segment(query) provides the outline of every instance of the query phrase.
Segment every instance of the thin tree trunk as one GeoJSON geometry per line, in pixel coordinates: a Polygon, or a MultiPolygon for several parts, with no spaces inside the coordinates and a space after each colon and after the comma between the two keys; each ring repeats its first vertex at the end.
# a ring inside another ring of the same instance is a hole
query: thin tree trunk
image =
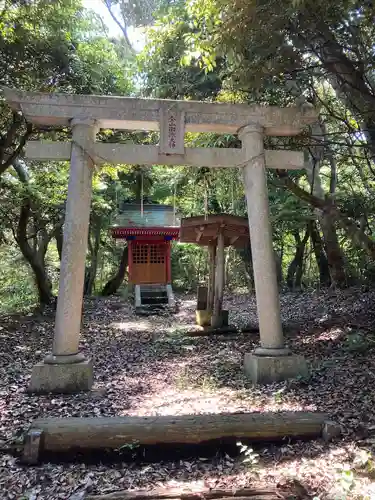
{"type": "Polygon", "coordinates": [[[301,239],[298,232],[295,233],[294,236],[296,243],[296,248],[295,255],[293,259],[288,268],[287,277],[287,284],[288,288],[292,290],[299,289],[301,286],[303,266],[303,261],[305,249],[309,236],[309,232],[307,229],[302,240],[301,239]]]}
{"type": "MultiPolygon", "coordinates": [[[[322,211],[318,210],[316,214],[319,220],[323,234],[323,238],[328,261],[332,284],[338,286],[346,286],[345,259],[338,239],[335,221],[330,212],[322,211]]],[[[322,185],[320,171],[326,153],[324,145],[320,138],[325,136],[325,129],[324,124],[318,122],[311,127],[311,132],[313,137],[317,138],[317,145],[310,148],[309,155],[306,155],[305,162],[305,167],[311,187],[311,191],[313,195],[322,200],[328,199],[322,185]]],[[[330,196],[334,196],[334,191],[336,184],[335,162],[331,151],[328,150],[331,161],[331,171],[330,196]]]]}
{"type": "Polygon", "coordinates": [[[94,237],[94,245],[91,244],[90,235],[89,236],[91,255],[91,261],[90,266],[87,271],[85,278],[84,295],[91,296],[96,277],[98,264],[98,254],[100,245],[100,241],[101,225],[99,220],[95,226],[94,237]]]}
{"type": "Polygon", "coordinates": [[[43,241],[43,248],[37,253],[29,244],[27,236],[27,226],[31,211],[30,199],[26,198],[22,205],[17,230],[16,239],[20,249],[24,257],[30,265],[33,271],[36,285],[38,291],[39,301],[42,306],[50,304],[53,298],[52,289],[52,285],[47,273],[44,260],[45,253],[48,246],[48,235],[46,235],[47,241],[43,241]]]}
{"type": "Polygon", "coordinates": [[[317,225],[315,221],[310,221],[310,236],[313,249],[316,261],[319,271],[319,278],[320,286],[324,287],[331,285],[331,279],[330,275],[328,262],[327,257],[325,253],[323,244],[317,225]]]}
{"type": "Polygon", "coordinates": [[[333,200],[323,200],[309,193],[296,184],[293,180],[288,177],[288,174],[283,171],[277,171],[277,174],[287,188],[297,196],[322,212],[330,214],[333,220],[334,220],[343,228],[347,235],[354,245],[365,250],[372,259],[375,259],[375,241],[368,236],[347,216],[334,204],[333,200]]]}
{"type": "Polygon", "coordinates": [[[56,242],[56,247],[57,249],[60,262],[61,262],[62,254],[63,239],[63,235],[62,224],[61,225],[57,227],[54,233],[54,237],[56,242]]]}
{"type": "Polygon", "coordinates": [[[118,289],[121,285],[124,279],[127,267],[128,259],[128,246],[125,246],[122,254],[119,267],[116,275],[109,280],[104,287],[101,293],[104,296],[108,296],[114,294],[118,289]]]}
{"type": "Polygon", "coordinates": [[[331,279],[331,284],[341,287],[346,286],[347,282],[345,268],[345,262],[342,250],[338,239],[335,222],[335,218],[331,212],[325,212],[319,217],[320,223],[323,233],[324,244],[326,252],[328,263],[331,279]]]}
{"type": "Polygon", "coordinates": [[[277,282],[280,287],[282,284],[283,279],[282,268],[282,259],[281,257],[276,250],[274,250],[274,254],[276,270],[277,282]]]}

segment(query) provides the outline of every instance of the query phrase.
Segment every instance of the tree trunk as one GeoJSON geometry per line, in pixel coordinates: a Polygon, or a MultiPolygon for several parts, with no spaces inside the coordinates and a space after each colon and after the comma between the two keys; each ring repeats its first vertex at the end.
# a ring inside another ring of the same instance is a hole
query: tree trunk
{"type": "Polygon", "coordinates": [[[22,205],[17,229],[16,240],[24,257],[30,265],[33,271],[36,285],[37,287],[40,305],[47,305],[51,303],[53,298],[52,289],[52,285],[46,271],[44,259],[50,237],[47,235],[45,236],[46,240],[42,242],[40,251],[35,251],[29,244],[27,236],[27,226],[31,211],[30,199],[26,198],[22,205]]]}
{"type": "Polygon", "coordinates": [[[343,228],[354,245],[365,250],[372,259],[375,259],[375,241],[368,236],[347,216],[335,205],[333,200],[323,200],[309,193],[296,184],[284,171],[276,171],[279,178],[283,180],[285,186],[292,192],[301,199],[305,201],[321,211],[330,215],[331,219],[336,221],[343,228]]]}
{"type": "Polygon", "coordinates": [[[282,284],[283,279],[282,266],[282,257],[275,249],[274,251],[274,255],[276,267],[277,282],[279,286],[279,288],[282,284]]]}
{"type": "Polygon", "coordinates": [[[328,212],[324,212],[319,218],[323,234],[324,245],[327,257],[331,281],[331,285],[342,287],[346,286],[347,282],[345,268],[345,262],[342,250],[339,242],[335,225],[335,219],[332,213],[328,212]]]}
{"type": "Polygon", "coordinates": [[[97,221],[97,223],[94,227],[94,244],[92,245],[89,233],[89,246],[91,255],[91,259],[90,266],[85,274],[84,295],[91,296],[96,277],[98,264],[98,254],[100,245],[100,241],[101,227],[100,221],[97,221]]]}
{"type": "Polygon", "coordinates": [[[301,239],[298,232],[295,233],[294,236],[296,243],[296,248],[295,255],[293,259],[288,268],[287,277],[287,285],[290,290],[300,289],[303,271],[303,261],[305,250],[306,245],[309,237],[309,232],[307,228],[304,236],[302,240],[301,239]]]}
{"type": "Polygon", "coordinates": [[[310,236],[313,249],[315,257],[319,271],[319,278],[320,286],[324,287],[331,285],[331,280],[328,262],[327,257],[325,253],[323,244],[317,225],[315,221],[310,221],[310,236]]]}
{"type": "Polygon", "coordinates": [[[249,242],[243,249],[240,249],[236,251],[241,255],[244,264],[245,272],[246,277],[247,277],[249,292],[250,292],[255,289],[254,288],[253,269],[252,264],[251,247],[249,242]]]}
{"type": "Polygon", "coordinates": [[[56,245],[60,262],[61,262],[62,255],[63,239],[63,235],[62,224],[55,230],[54,235],[54,236],[56,243],[56,245]]]}
{"type": "Polygon", "coordinates": [[[121,258],[119,268],[115,276],[110,279],[104,287],[101,294],[104,296],[108,296],[114,294],[118,289],[121,285],[124,279],[127,267],[128,261],[128,246],[125,246],[121,258]]]}

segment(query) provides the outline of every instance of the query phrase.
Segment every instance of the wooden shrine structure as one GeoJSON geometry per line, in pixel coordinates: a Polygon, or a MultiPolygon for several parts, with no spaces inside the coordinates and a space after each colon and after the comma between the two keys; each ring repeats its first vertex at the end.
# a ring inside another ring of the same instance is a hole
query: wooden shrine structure
{"type": "Polygon", "coordinates": [[[148,314],[165,306],[176,307],[171,282],[171,241],[179,238],[179,228],[176,217],[175,210],[173,206],[140,202],[142,203],[123,203],[111,226],[112,236],[117,240],[126,240],[128,245],[128,283],[134,291],[136,312],[143,314],[148,314]]]}
{"type": "Polygon", "coordinates": [[[209,257],[209,283],[207,297],[203,304],[198,305],[198,310],[205,308],[208,313],[206,319],[210,319],[212,327],[219,327],[223,325],[222,307],[225,282],[225,263],[224,248],[229,246],[244,247],[249,243],[249,227],[247,218],[228,214],[213,214],[213,215],[189,217],[181,220],[180,241],[187,243],[194,243],[208,247],[209,257]]]}
{"type": "Polygon", "coordinates": [[[51,354],[33,368],[29,389],[34,392],[72,392],[90,389],[93,381],[92,362],[79,351],[84,279],[94,166],[105,164],[181,165],[211,167],[238,167],[242,174],[247,202],[260,336],[260,346],[244,357],[245,370],[255,383],[282,380],[306,372],[306,364],[303,358],[293,354],[285,344],[282,329],[269,214],[266,168],[289,169],[301,169],[304,165],[303,152],[264,149],[264,136],[293,136],[301,133],[306,126],[317,121],[317,115],[311,107],[279,107],[241,104],[216,103],[100,96],[29,92],[3,88],[3,94],[11,109],[23,115],[27,122],[46,127],[70,127],[72,132],[71,140],[63,142],[51,141],[32,141],[27,143],[25,155],[29,160],[70,161],[70,173],[64,225],[64,234],[54,338],[51,354]],[[95,142],[100,129],[160,131],[159,145],[118,144],[95,142]],[[241,148],[189,148],[185,146],[185,132],[209,132],[217,134],[237,134],[242,143],[241,148]]]}
{"type": "Polygon", "coordinates": [[[127,241],[129,250],[128,257],[129,283],[133,285],[165,285],[171,283],[171,241],[179,238],[179,228],[177,224],[173,207],[168,205],[150,204],[143,205],[139,204],[123,203],[117,216],[111,226],[112,236],[116,239],[123,239],[127,241]]]}

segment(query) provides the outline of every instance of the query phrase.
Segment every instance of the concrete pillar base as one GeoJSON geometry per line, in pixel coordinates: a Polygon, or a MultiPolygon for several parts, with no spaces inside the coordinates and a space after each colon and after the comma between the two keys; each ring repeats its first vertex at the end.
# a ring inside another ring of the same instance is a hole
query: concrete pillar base
{"type": "Polygon", "coordinates": [[[51,354],[47,355],[43,362],[46,364],[71,364],[80,363],[86,360],[85,356],[82,353],[78,352],[79,353],[68,355],[55,355],[51,354]]]}
{"type": "Polygon", "coordinates": [[[33,393],[73,393],[90,390],[93,382],[93,369],[91,360],[85,360],[80,362],[69,364],[53,364],[41,362],[33,366],[28,392],[33,393]]]}
{"type": "Polygon", "coordinates": [[[308,369],[306,361],[302,356],[293,354],[285,355],[279,355],[267,356],[250,353],[245,355],[244,360],[244,367],[245,371],[250,377],[254,384],[267,384],[282,381],[300,376],[308,376],[308,369]]]}

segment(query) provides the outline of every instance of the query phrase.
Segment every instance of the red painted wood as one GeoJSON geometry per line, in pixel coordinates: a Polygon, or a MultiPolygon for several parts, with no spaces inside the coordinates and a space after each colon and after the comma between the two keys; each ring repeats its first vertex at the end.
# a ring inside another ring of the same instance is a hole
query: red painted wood
{"type": "Polygon", "coordinates": [[[167,283],[171,283],[171,246],[170,241],[167,241],[166,244],[166,269],[167,279],[167,283]]]}
{"type": "Polygon", "coordinates": [[[138,228],[120,227],[115,228],[111,228],[111,233],[114,238],[123,238],[127,236],[140,236],[145,237],[158,236],[162,236],[166,235],[170,236],[174,239],[179,239],[179,228],[157,227],[138,228]]]}

